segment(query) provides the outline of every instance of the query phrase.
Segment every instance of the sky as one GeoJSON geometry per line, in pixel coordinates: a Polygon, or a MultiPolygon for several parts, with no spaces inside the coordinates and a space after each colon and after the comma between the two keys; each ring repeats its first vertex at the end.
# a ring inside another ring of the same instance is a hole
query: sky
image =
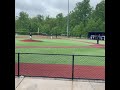
{"type": "MultiPolygon", "coordinates": [[[[15,16],[19,16],[19,12],[23,11],[28,13],[30,17],[33,17],[39,14],[42,15],[46,16],[49,15],[50,17],[54,17],[59,13],[63,13],[64,16],[66,16],[68,12],[68,0],[15,0],[15,16]]],[[[69,0],[69,9],[70,11],[74,9],[77,2],[80,2],[84,0],[69,0]]],[[[95,8],[95,6],[102,0],[90,0],[90,5],[95,8]]]]}

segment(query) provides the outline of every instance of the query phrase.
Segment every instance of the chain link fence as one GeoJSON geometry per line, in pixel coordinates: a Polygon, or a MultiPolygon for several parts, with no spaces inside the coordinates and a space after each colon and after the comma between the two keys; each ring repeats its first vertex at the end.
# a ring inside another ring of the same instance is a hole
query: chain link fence
{"type": "Polygon", "coordinates": [[[31,53],[15,53],[15,75],[18,76],[22,75],[25,76],[33,76],[44,77],[57,78],[61,78],[78,79],[96,79],[105,80],[105,56],[100,56],[82,55],[77,55],[59,54],[49,54],[31,53]]]}

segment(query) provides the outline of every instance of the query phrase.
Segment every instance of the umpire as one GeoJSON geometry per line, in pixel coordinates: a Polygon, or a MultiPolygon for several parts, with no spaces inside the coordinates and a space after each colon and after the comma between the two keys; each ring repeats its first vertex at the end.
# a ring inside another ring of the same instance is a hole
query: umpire
{"type": "Polygon", "coordinates": [[[99,44],[99,35],[97,35],[97,44],[99,44]]]}

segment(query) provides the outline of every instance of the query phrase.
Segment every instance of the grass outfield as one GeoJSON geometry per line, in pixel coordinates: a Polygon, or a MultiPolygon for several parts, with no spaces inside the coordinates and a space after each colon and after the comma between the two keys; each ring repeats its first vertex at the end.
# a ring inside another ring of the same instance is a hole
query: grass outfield
{"type": "MultiPolygon", "coordinates": [[[[33,63],[48,64],[72,64],[72,56],[68,56],[58,55],[47,55],[33,54],[20,54],[20,62],[23,63],[33,63]]],[[[84,56],[75,56],[74,61],[75,61],[75,65],[82,65],[97,66],[104,66],[105,64],[105,57],[98,57],[84,56]]],[[[17,58],[18,55],[16,53],[15,57],[16,55],[16,63],[18,61],[17,58]]]]}
{"type": "MultiPolygon", "coordinates": [[[[105,49],[103,48],[16,48],[15,51],[16,53],[20,52],[21,53],[36,53],[53,54],[67,54],[84,55],[92,55],[105,56],[105,49]]],[[[72,62],[72,56],[56,56],[52,55],[54,56],[37,55],[33,54],[29,55],[22,55],[24,54],[20,55],[20,58],[21,62],[28,63],[35,63],[52,64],[71,64],[72,62]]],[[[53,40],[49,39],[39,39],[43,41],[44,42],[22,42],[19,40],[23,40],[23,37],[22,39],[18,39],[14,40],[16,41],[16,46],[88,46],[93,44],[81,42],[80,41],[79,39],[74,39],[76,40],[78,41],[73,41],[73,39],[68,40],[52,39],[53,40]]],[[[85,65],[100,66],[104,66],[105,64],[105,57],[87,57],[79,56],[75,56],[75,64],[78,65],[85,65]]],[[[83,40],[81,41],[96,43],[96,41],[94,40],[83,40]]],[[[17,55],[15,55],[15,59],[17,63],[17,55]]],[[[101,44],[104,44],[104,41],[100,41],[101,44]]]]}
{"type": "Polygon", "coordinates": [[[15,52],[19,53],[17,52],[22,53],[36,53],[51,54],[69,54],[84,55],[92,55],[105,56],[105,50],[102,48],[17,48],[16,47],[15,52]]]}

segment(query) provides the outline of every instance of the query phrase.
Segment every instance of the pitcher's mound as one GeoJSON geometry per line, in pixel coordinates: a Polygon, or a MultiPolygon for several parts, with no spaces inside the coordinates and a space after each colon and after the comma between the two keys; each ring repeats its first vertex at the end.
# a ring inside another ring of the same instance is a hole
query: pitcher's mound
{"type": "Polygon", "coordinates": [[[28,39],[24,40],[20,40],[23,42],[43,42],[39,40],[28,39]]]}

